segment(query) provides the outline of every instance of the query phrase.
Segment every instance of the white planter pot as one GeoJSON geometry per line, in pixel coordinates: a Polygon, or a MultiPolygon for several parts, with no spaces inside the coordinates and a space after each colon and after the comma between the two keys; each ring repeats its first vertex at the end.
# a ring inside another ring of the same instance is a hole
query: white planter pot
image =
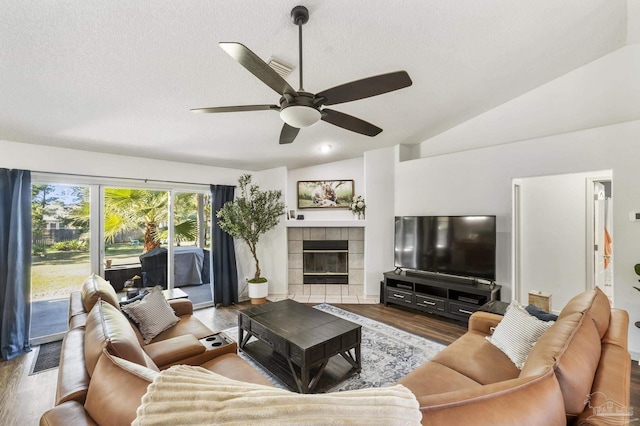
{"type": "Polygon", "coordinates": [[[248,283],[248,294],[251,300],[251,304],[261,304],[266,302],[266,298],[268,294],[268,281],[263,283],[248,283]]]}

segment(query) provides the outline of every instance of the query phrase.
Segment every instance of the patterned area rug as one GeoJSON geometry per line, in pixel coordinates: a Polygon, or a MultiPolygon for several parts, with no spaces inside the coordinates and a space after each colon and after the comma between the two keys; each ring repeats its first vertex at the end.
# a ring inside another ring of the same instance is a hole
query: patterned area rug
{"type": "MultiPolygon", "coordinates": [[[[365,317],[349,312],[325,303],[313,307],[320,310],[361,325],[362,329],[361,351],[362,355],[362,371],[326,390],[330,392],[392,385],[407,374],[437,354],[445,345],[434,342],[365,317]]],[[[277,378],[257,364],[249,357],[239,350],[240,356],[259,370],[276,386],[285,388],[277,378]]],[[[237,326],[223,331],[236,340],[238,335],[237,326]]]]}

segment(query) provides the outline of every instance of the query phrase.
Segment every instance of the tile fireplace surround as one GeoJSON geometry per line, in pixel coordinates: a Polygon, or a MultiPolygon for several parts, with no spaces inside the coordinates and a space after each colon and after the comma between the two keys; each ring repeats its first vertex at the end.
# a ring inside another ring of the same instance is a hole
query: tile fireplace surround
{"type": "Polygon", "coordinates": [[[328,301],[333,296],[340,296],[345,302],[352,297],[357,304],[357,297],[363,298],[364,289],[364,227],[290,227],[288,231],[288,291],[290,295],[324,296],[328,301]],[[348,285],[340,284],[303,284],[303,244],[304,240],[348,240],[349,281],[348,285]]]}

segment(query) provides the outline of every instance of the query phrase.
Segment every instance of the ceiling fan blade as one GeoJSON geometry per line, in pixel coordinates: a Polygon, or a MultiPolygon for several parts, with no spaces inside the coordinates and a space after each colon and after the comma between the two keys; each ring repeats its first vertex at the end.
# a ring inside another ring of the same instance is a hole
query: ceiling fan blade
{"type": "Polygon", "coordinates": [[[277,105],[245,105],[243,106],[230,106],[218,107],[196,108],[191,109],[191,112],[198,113],[212,113],[235,112],[251,111],[268,110],[272,110],[279,111],[280,107],[277,105]]]}
{"type": "Polygon", "coordinates": [[[412,82],[408,74],[404,71],[400,71],[371,77],[351,82],[325,90],[316,94],[316,98],[324,98],[321,105],[331,105],[358,100],[386,93],[410,86],[412,82]]]}
{"type": "Polygon", "coordinates": [[[382,132],[382,129],[370,123],[350,115],[337,111],[329,109],[324,109],[321,111],[322,115],[322,120],[337,126],[354,132],[373,137],[382,132]]]}
{"type": "Polygon", "coordinates": [[[283,126],[280,136],[280,139],[279,144],[289,144],[293,142],[297,136],[300,130],[299,128],[292,127],[285,123],[283,126]]]}
{"type": "Polygon", "coordinates": [[[220,42],[219,45],[232,57],[250,72],[280,95],[285,93],[296,94],[295,90],[274,70],[259,57],[249,49],[241,43],[231,42],[220,42]]]}

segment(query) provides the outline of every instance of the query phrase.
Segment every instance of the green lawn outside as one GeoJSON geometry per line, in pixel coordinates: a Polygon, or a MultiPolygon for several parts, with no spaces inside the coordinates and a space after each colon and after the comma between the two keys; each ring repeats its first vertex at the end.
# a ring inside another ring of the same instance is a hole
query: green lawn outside
{"type": "MultiPolygon", "coordinates": [[[[32,300],[54,299],[68,297],[69,293],[80,289],[81,285],[91,272],[89,251],[59,251],[47,250],[45,257],[32,256],[32,300]]],[[[128,243],[122,244],[107,244],[105,250],[107,259],[112,259],[114,265],[133,263],[139,263],[139,257],[143,250],[142,246],[132,246],[128,243]]]]}

